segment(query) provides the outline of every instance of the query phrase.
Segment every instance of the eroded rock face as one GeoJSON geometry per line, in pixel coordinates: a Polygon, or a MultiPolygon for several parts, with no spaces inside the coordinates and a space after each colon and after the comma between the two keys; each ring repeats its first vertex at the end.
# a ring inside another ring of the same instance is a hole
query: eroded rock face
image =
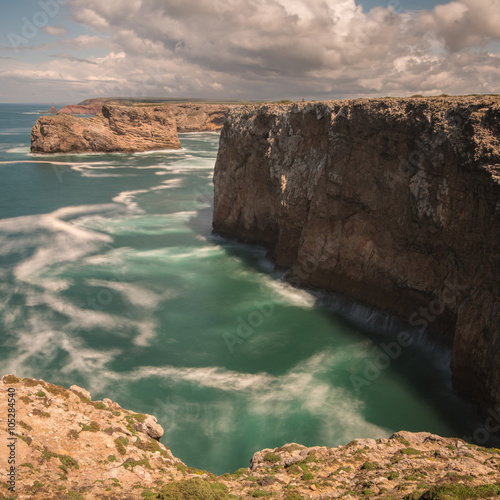
{"type": "Polygon", "coordinates": [[[222,127],[226,116],[228,112],[233,106],[229,105],[207,104],[197,104],[188,103],[184,104],[173,104],[167,105],[172,112],[176,120],[178,132],[219,131],[222,127]]]}
{"type": "Polygon", "coordinates": [[[77,115],[88,115],[97,114],[102,111],[102,104],[97,104],[93,105],[68,105],[61,108],[59,112],[61,113],[77,115]]]}
{"type": "Polygon", "coordinates": [[[414,99],[365,99],[307,104],[248,106],[231,110],[223,128],[214,177],[215,188],[214,231],[222,235],[270,247],[277,266],[291,269],[297,284],[339,292],[402,317],[419,329],[429,328],[453,338],[452,370],[455,384],[479,402],[485,414],[500,410],[500,282],[500,98],[494,97],[414,99]]]}
{"type": "Polygon", "coordinates": [[[44,116],[39,118],[33,128],[31,136],[31,153],[70,153],[93,152],[133,152],[169,149],[180,149],[180,144],[177,134],[175,118],[166,107],[129,107],[104,105],[101,113],[91,118],[80,118],[60,113],[54,116],[44,116]]]}

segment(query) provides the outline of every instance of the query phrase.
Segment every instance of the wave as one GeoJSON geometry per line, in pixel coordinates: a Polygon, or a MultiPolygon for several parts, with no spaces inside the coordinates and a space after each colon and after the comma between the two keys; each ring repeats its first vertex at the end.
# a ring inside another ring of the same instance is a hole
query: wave
{"type": "MultiPolygon", "coordinates": [[[[126,373],[118,373],[107,370],[101,378],[93,377],[91,382],[96,390],[105,391],[107,387],[121,386],[125,383],[137,382],[149,379],[158,379],[160,385],[169,388],[181,384],[206,390],[216,390],[222,394],[216,399],[223,402],[220,409],[234,415],[242,411],[249,417],[269,419],[270,425],[279,425],[280,419],[307,415],[318,420],[325,444],[332,444],[346,443],[355,436],[380,437],[389,435],[391,431],[368,422],[363,415],[363,404],[352,393],[341,387],[332,386],[324,377],[336,362],[337,353],[326,351],[314,355],[298,364],[282,375],[273,375],[265,372],[255,373],[239,372],[220,367],[209,367],[143,366],[126,373]]],[[[153,412],[165,426],[167,433],[174,432],[175,424],[183,423],[183,416],[172,409],[169,401],[157,400],[153,412]]],[[[224,419],[225,424],[220,430],[231,433],[237,431],[238,419],[224,419]]]]}

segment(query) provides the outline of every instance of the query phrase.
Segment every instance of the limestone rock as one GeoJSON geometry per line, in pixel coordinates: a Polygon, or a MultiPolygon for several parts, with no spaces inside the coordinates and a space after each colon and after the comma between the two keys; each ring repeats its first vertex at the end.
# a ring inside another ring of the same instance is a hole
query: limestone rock
{"type": "Polygon", "coordinates": [[[290,269],[288,276],[294,285],[320,288],[346,295],[405,319],[419,332],[429,329],[453,339],[452,368],[455,387],[469,393],[480,405],[486,417],[495,420],[500,408],[500,255],[500,98],[496,96],[470,97],[386,99],[363,99],[317,103],[271,104],[232,109],[223,127],[214,176],[215,198],[213,225],[215,233],[268,247],[278,267],[290,269]]]}
{"type": "Polygon", "coordinates": [[[76,115],[94,115],[100,113],[102,110],[103,104],[96,104],[94,105],[68,105],[63,107],[59,112],[62,113],[76,115]]]}
{"type": "MultiPolygon", "coordinates": [[[[218,477],[186,466],[161,443],[151,439],[147,428],[157,421],[153,416],[135,413],[119,406],[106,398],[99,402],[91,402],[88,391],[76,386],[71,390],[39,380],[19,378],[13,375],[5,375],[0,383],[0,415],[8,415],[9,404],[15,406],[16,499],[51,500],[64,498],[103,499],[125,498],[135,500],[154,496],[167,483],[190,480],[214,483],[218,492],[223,484],[231,494],[240,499],[262,496],[262,489],[270,497],[282,500],[290,498],[291,490],[295,497],[320,499],[345,497],[346,491],[350,491],[349,498],[363,498],[384,490],[388,498],[431,498],[434,487],[471,488],[500,482],[500,450],[477,447],[458,439],[443,438],[427,433],[399,432],[385,439],[357,439],[344,446],[329,447],[323,446],[306,447],[294,442],[258,452],[253,457],[251,467],[218,477]],[[135,421],[146,425],[129,430],[125,428],[135,421]],[[33,393],[40,390],[50,397],[35,397],[33,393]],[[13,394],[14,403],[9,403],[9,394],[13,394]]],[[[0,485],[6,498],[14,497],[7,492],[8,453],[0,453],[0,485]]],[[[0,429],[0,447],[5,450],[10,437],[5,424],[0,429]]]]}
{"type": "Polygon", "coordinates": [[[33,128],[31,136],[31,153],[50,153],[115,152],[130,152],[169,149],[179,149],[180,145],[176,129],[176,123],[170,111],[164,107],[133,107],[104,105],[101,113],[92,118],[80,118],[60,113],[54,116],[44,116],[39,118],[33,128]]]}
{"type": "Polygon", "coordinates": [[[69,389],[70,390],[81,396],[86,399],[91,400],[91,396],[90,392],[76,385],[72,385],[69,389]]]}
{"type": "Polygon", "coordinates": [[[143,422],[138,423],[134,425],[134,429],[140,432],[143,432],[149,435],[152,439],[159,440],[163,436],[164,432],[163,428],[158,424],[156,417],[151,415],[147,415],[143,422]]]}

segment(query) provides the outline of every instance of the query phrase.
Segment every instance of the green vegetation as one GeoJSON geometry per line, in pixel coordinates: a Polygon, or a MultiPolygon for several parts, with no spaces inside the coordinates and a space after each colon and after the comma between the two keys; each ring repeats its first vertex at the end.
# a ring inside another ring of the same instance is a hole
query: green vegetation
{"type": "Polygon", "coordinates": [[[238,468],[232,475],[233,477],[237,479],[238,478],[245,474],[247,471],[247,469],[245,468],[238,468]]]}
{"type": "Polygon", "coordinates": [[[120,454],[125,455],[126,453],[126,448],[125,448],[129,443],[129,442],[128,438],[123,437],[119,437],[114,440],[117,450],[120,454]]]}
{"type": "Polygon", "coordinates": [[[215,483],[211,483],[198,479],[189,479],[170,483],[164,486],[160,492],[154,497],[158,500],[228,500],[236,497],[228,495],[226,485],[215,483]]]}
{"type": "Polygon", "coordinates": [[[388,479],[391,480],[393,480],[399,477],[399,473],[396,471],[391,472],[388,476],[388,479]]]}
{"type": "Polygon", "coordinates": [[[81,493],[73,491],[68,491],[67,493],[68,497],[72,500],[84,500],[84,496],[81,493]]]}
{"type": "Polygon", "coordinates": [[[300,467],[296,465],[292,465],[286,469],[288,473],[296,475],[298,474],[302,474],[303,473],[303,469],[300,467]]]}
{"type": "Polygon", "coordinates": [[[421,451],[415,449],[410,447],[400,450],[402,454],[411,455],[416,455],[421,454],[421,451]]]}
{"type": "Polygon", "coordinates": [[[22,421],[18,421],[18,424],[23,428],[29,431],[31,431],[34,429],[29,425],[22,421]]]}
{"type": "Polygon", "coordinates": [[[461,484],[449,484],[436,486],[427,492],[427,497],[431,500],[459,500],[494,497],[495,496],[500,495],[500,483],[484,485],[475,486],[474,487],[461,484]]]}
{"type": "Polygon", "coordinates": [[[107,459],[109,463],[110,462],[115,462],[117,460],[115,455],[109,455],[107,459]]]}
{"type": "Polygon", "coordinates": [[[45,392],[41,391],[38,391],[35,395],[40,398],[42,398],[46,397],[46,396],[45,392]]]}
{"type": "Polygon", "coordinates": [[[30,378],[26,378],[25,380],[24,378],[24,383],[26,387],[31,387],[41,384],[39,385],[44,385],[38,381],[30,378]]]}
{"type": "Polygon", "coordinates": [[[362,465],[362,469],[369,470],[375,470],[379,468],[378,464],[377,462],[367,461],[362,465]]]}
{"type": "Polygon", "coordinates": [[[50,413],[41,411],[37,408],[34,408],[32,412],[33,414],[43,418],[48,418],[50,417],[50,413]]]}
{"type": "Polygon", "coordinates": [[[95,421],[91,421],[89,425],[80,423],[80,424],[82,427],[82,431],[97,432],[101,429],[100,428],[99,424],[95,421]]]}
{"type": "Polygon", "coordinates": [[[273,463],[279,462],[281,460],[281,456],[278,454],[272,452],[268,452],[264,457],[264,461],[268,462],[273,463]]]}
{"type": "Polygon", "coordinates": [[[4,378],[3,380],[5,384],[13,384],[21,382],[21,379],[13,375],[9,375],[5,377],[4,378]]]}
{"type": "Polygon", "coordinates": [[[132,468],[132,469],[137,466],[142,466],[146,468],[151,469],[151,466],[148,460],[145,456],[142,457],[145,457],[141,460],[134,461],[136,460],[130,459],[126,460],[122,465],[124,468],[129,469],[127,468],[132,468]]]}
{"type": "Polygon", "coordinates": [[[286,500],[304,500],[304,498],[299,494],[295,492],[288,492],[286,498],[286,500]]]}
{"type": "Polygon", "coordinates": [[[77,430],[73,429],[72,429],[68,431],[67,435],[69,439],[73,439],[74,440],[78,439],[79,435],[79,433],[77,430]]]}
{"type": "Polygon", "coordinates": [[[95,409],[103,410],[107,408],[106,405],[102,402],[98,402],[95,407],[97,408],[95,409]]]}
{"type": "Polygon", "coordinates": [[[263,497],[267,497],[268,495],[268,494],[265,490],[255,489],[251,494],[251,496],[256,498],[263,497]]]}
{"type": "Polygon", "coordinates": [[[301,476],[302,480],[310,480],[314,479],[314,474],[313,474],[310,472],[306,472],[301,476]]]}

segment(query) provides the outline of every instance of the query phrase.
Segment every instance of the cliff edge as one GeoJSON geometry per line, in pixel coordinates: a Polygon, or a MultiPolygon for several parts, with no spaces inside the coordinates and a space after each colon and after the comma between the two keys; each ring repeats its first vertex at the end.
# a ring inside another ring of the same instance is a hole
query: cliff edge
{"type": "Polygon", "coordinates": [[[430,329],[448,336],[453,342],[451,367],[455,386],[471,395],[479,403],[492,428],[500,426],[500,272],[500,97],[471,97],[384,99],[365,99],[311,103],[241,107],[230,111],[222,132],[214,176],[215,200],[213,227],[216,233],[269,247],[279,268],[288,268],[301,285],[338,292],[398,315],[420,330],[430,329]]]}
{"type": "Polygon", "coordinates": [[[52,116],[42,116],[36,122],[31,134],[31,153],[71,153],[94,152],[136,152],[153,150],[176,149],[180,148],[175,119],[169,109],[164,107],[136,107],[104,105],[101,113],[91,118],[81,118],[62,113],[52,116]]]}
{"type": "Polygon", "coordinates": [[[340,498],[351,500],[359,498],[398,499],[414,500],[428,498],[436,499],[492,497],[500,494],[500,451],[468,444],[459,439],[444,438],[428,433],[399,432],[387,439],[358,439],[344,446],[329,447],[323,446],[307,447],[294,443],[255,452],[249,466],[220,476],[186,466],[158,441],[163,432],[153,416],[131,411],[108,399],[94,401],[85,389],[75,386],[68,389],[41,380],[5,375],[0,382],[0,499],[68,500],[119,499],[138,500],[146,498],[165,500],[209,499],[213,500],[248,499],[259,497],[293,500],[340,498]]]}

